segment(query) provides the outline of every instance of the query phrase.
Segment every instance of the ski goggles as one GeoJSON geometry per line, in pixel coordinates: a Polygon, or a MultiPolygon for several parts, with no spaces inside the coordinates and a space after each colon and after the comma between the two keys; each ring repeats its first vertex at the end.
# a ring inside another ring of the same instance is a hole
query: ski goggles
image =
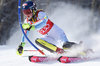
{"type": "Polygon", "coordinates": [[[25,9],[27,10],[23,10],[23,14],[27,16],[31,16],[32,14],[32,10],[30,9],[25,9]]]}

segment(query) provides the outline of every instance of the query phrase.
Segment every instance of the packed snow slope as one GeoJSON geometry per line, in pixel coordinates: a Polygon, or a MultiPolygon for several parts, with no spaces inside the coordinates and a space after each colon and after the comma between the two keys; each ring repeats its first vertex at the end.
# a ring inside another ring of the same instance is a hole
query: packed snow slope
{"type": "MultiPolygon", "coordinates": [[[[60,3],[61,5],[54,9],[53,13],[50,15],[48,14],[50,19],[61,28],[65,31],[65,33],[67,36],[69,40],[69,41],[73,41],[77,43],[82,40],[83,41],[85,46],[87,47],[85,48],[91,48],[93,49],[95,53],[94,52],[93,57],[99,57],[100,55],[100,33],[99,31],[95,33],[92,33],[88,31],[93,30],[88,26],[90,25],[90,21],[94,19],[95,18],[99,18],[98,17],[94,17],[92,13],[93,12],[88,9],[84,9],[78,6],[69,4],[61,3],[60,3]],[[93,16],[94,18],[92,18],[93,16]]],[[[75,63],[73,63],[69,64],[71,63],[66,64],[60,63],[57,61],[48,62],[44,63],[33,63],[29,62],[28,57],[24,57],[26,56],[32,53],[32,54],[37,55],[42,55],[37,52],[24,52],[24,54],[25,55],[21,56],[16,55],[16,49],[19,44],[20,44],[21,40],[22,33],[20,29],[20,26],[19,28],[16,32],[16,33],[12,35],[10,39],[7,41],[7,45],[0,46],[0,66],[42,66],[40,65],[47,66],[58,66],[56,65],[61,66],[61,65],[66,66],[99,66],[100,64],[100,59],[97,59],[85,62],[75,63]]],[[[29,34],[30,41],[31,40],[34,44],[34,40],[36,37],[40,37],[38,33],[36,32],[31,31],[29,34]]],[[[26,40],[26,45],[24,49],[34,49],[26,40]]],[[[47,55],[49,53],[48,51],[47,55]]],[[[52,6],[51,4],[50,6],[52,6]]],[[[91,54],[90,56],[92,56],[91,54]]],[[[13,31],[12,32],[13,34],[13,31]]]]}

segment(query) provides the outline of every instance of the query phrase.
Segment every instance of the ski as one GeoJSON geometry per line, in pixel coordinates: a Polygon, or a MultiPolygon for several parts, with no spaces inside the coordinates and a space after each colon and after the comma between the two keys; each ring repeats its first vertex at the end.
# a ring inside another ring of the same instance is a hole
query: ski
{"type": "Polygon", "coordinates": [[[75,57],[69,57],[65,56],[55,57],[48,57],[36,56],[29,56],[29,61],[32,62],[36,63],[43,62],[56,61],[58,61],[62,63],[70,63],[82,61],[87,60],[87,58],[75,57]]]}
{"type": "Polygon", "coordinates": [[[34,63],[41,62],[45,62],[54,61],[58,61],[62,63],[70,63],[77,62],[86,61],[94,58],[91,58],[87,57],[87,54],[91,51],[93,50],[89,49],[80,53],[79,54],[78,56],[60,56],[62,55],[53,57],[51,56],[35,56],[31,55],[33,56],[28,56],[30,62],[36,62],[34,63]]]}
{"type": "Polygon", "coordinates": [[[72,57],[62,56],[58,58],[58,61],[62,63],[70,63],[83,61],[87,59],[87,58],[76,57],[72,57]]]}
{"type": "Polygon", "coordinates": [[[90,57],[92,56],[88,57],[70,57],[64,56],[60,56],[58,59],[59,62],[64,63],[73,63],[84,62],[93,60],[98,59],[100,59],[100,57],[90,57]]]}
{"type": "Polygon", "coordinates": [[[54,61],[58,59],[57,57],[53,57],[41,56],[30,56],[28,57],[30,62],[35,62],[33,63],[42,62],[54,61]]]}

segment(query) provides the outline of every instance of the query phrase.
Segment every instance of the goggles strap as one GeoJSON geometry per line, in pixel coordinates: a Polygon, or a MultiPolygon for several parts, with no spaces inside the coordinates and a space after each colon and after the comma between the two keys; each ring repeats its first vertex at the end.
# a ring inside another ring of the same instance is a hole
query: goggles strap
{"type": "Polygon", "coordinates": [[[35,13],[36,15],[35,10],[31,10],[33,11],[33,14],[34,18],[32,18],[33,23],[37,22],[36,21],[36,20],[35,16],[36,18],[35,13]]]}

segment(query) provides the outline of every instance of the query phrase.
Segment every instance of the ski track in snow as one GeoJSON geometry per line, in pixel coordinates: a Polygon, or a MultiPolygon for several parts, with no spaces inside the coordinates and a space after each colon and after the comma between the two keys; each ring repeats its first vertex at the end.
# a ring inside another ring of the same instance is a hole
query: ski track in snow
{"type": "MultiPolygon", "coordinates": [[[[99,38],[100,40],[100,35],[99,33],[95,34],[93,34],[88,36],[84,33],[87,32],[89,30],[88,23],[83,23],[85,22],[89,22],[91,18],[92,14],[91,13],[88,9],[83,9],[77,6],[76,6],[69,4],[61,3],[60,2],[61,6],[59,6],[56,8],[55,9],[53,14],[49,16],[52,21],[56,24],[60,26],[65,32],[68,36],[69,40],[73,41],[78,42],[81,40],[82,40],[85,42],[83,43],[87,45],[85,46],[90,46],[87,48],[93,48],[91,49],[95,50],[96,54],[95,52],[95,56],[99,56],[100,55],[99,51],[100,43],[99,38]]],[[[47,66],[55,66],[57,65],[62,66],[60,65],[67,66],[81,66],[79,65],[86,66],[99,66],[100,64],[100,59],[97,59],[86,62],[72,63],[70,63],[64,64],[57,61],[42,63],[35,63],[29,62],[28,58],[27,57],[23,57],[16,55],[16,49],[19,43],[20,43],[21,37],[20,38],[21,34],[21,32],[19,29],[15,34],[11,36],[11,38],[7,41],[7,45],[0,46],[0,66],[42,66],[40,65],[47,66]],[[17,35],[19,34],[19,36],[15,36],[17,35]]],[[[29,42],[25,42],[28,44],[26,44],[25,48],[28,49],[33,49],[33,47],[31,47],[28,43],[29,42]]],[[[30,38],[32,38],[33,38],[34,39],[32,39],[30,40],[36,39],[35,38],[39,36],[36,36],[34,32],[34,36],[33,34],[33,37],[31,37],[30,36],[32,33],[30,33],[29,37],[30,38]]]]}

